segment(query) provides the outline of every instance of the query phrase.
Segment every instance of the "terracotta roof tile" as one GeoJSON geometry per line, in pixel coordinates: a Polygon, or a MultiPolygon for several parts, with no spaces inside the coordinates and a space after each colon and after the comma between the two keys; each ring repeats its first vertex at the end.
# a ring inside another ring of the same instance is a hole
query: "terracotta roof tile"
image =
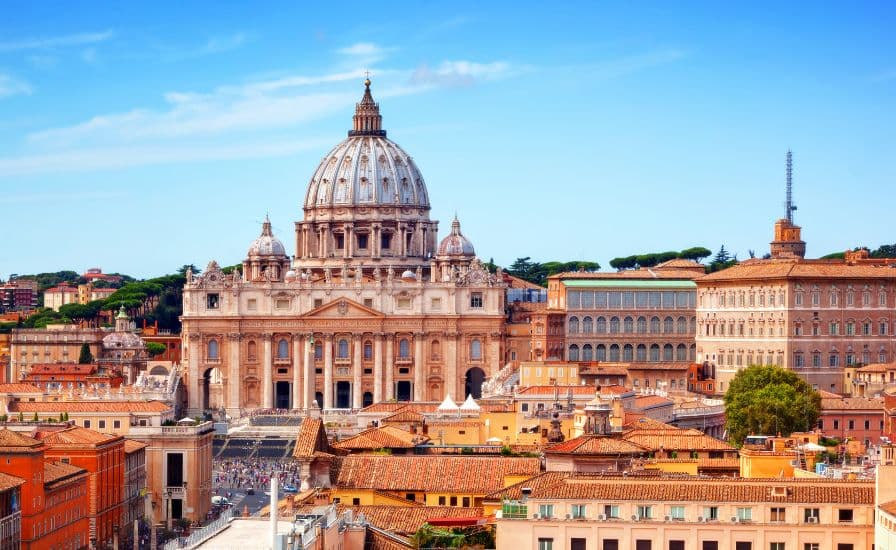
{"type": "Polygon", "coordinates": [[[365,488],[392,491],[457,492],[472,494],[485,494],[501,488],[504,484],[504,477],[510,475],[536,475],[540,470],[540,460],[536,458],[498,457],[418,456],[397,456],[352,455],[342,458],[335,486],[342,488],[365,488]]]}
{"type": "Polygon", "coordinates": [[[889,501],[878,505],[879,508],[886,513],[890,514],[892,516],[896,517],[896,501],[889,501]]]}
{"type": "Polygon", "coordinates": [[[627,365],[627,369],[630,371],[686,371],[690,368],[691,364],[686,362],[659,362],[657,363],[632,363],[627,365]]]}
{"type": "Polygon", "coordinates": [[[820,479],[789,479],[719,478],[680,476],[641,476],[595,475],[550,472],[486,496],[485,500],[519,499],[524,486],[532,489],[530,499],[547,499],[594,500],[604,502],[673,502],[772,503],[838,504],[848,502],[854,505],[874,504],[874,481],[855,481],[820,479]],[[776,489],[783,487],[787,490],[778,493],[776,489]]]}
{"type": "Polygon", "coordinates": [[[50,446],[65,445],[101,445],[117,441],[122,440],[121,436],[106,434],[90,429],[77,426],[73,426],[62,430],[47,433],[42,437],[42,441],[50,446]]]}
{"type": "Polygon", "coordinates": [[[56,413],[60,412],[77,413],[103,412],[112,413],[163,413],[171,410],[172,406],[160,401],[66,401],[44,402],[26,402],[20,401],[9,403],[9,412],[42,413],[56,413]]]}
{"type": "Polygon", "coordinates": [[[730,445],[705,434],[695,429],[645,429],[637,428],[624,433],[622,437],[629,442],[654,451],[662,450],[669,451],[723,451],[736,452],[735,448],[730,445]]]}
{"type": "Polygon", "coordinates": [[[787,259],[752,259],[723,270],[698,278],[698,284],[710,283],[720,281],[758,279],[839,278],[844,279],[885,279],[896,280],[896,270],[891,267],[874,265],[850,265],[841,260],[817,260],[805,259],[801,260],[787,259]]]}
{"type": "Polygon", "coordinates": [[[43,393],[43,390],[32,384],[22,383],[7,383],[5,384],[0,384],[0,393],[8,394],[11,393],[43,393]]]}
{"type": "Polygon", "coordinates": [[[330,448],[323,422],[320,418],[305,417],[300,426],[295,445],[293,456],[297,458],[309,458],[315,456],[330,456],[330,448]]]}
{"type": "Polygon", "coordinates": [[[896,363],[872,363],[856,369],[856,373],[885,373],[891,370],[896,370],[896,363]]]}
{"type": "Polygon", "coordinates": [[[88,473],[85,469],[61,462],[44,462],[44,484],[50,484],[72,477],[88,473]]]}
{"type": "Polygon", "coordinates": [[[364,450],[412,448],[421,443],[429,440],[429,438],[421,435],[413,434],[393,426],[384,426],[363,431],[355,436],[346,439],[333,444],[334,448],[353,451],[364,450]]]}
{"type": "Polygon", "coordinates": [[[822,413],[832,410],[857,410],[874,411],[883,413],[884,407],[883,400],[878,398],[860,397],[839,397],[833,398],[821,398],[821,409],[822,413]]]}
{"type": "Polygon", "coordinates": [[[648,417],[641,413],[635,413],[626,411],[623,426],[624,429],[677,429],[676,427],[648,417]]]}
{"type": "Polygon", "coordinates": [[[638,455],[648,452],[648,449],[636,444],[611,436],[584,435],[552,445],[544,450],[545,455],[564,454],[597,456],[604,455],[638,455]]]}
{"type": "Polygon", "coordinates": [[[670,279],[693,280],[704,274],[691,269],[671,268],[663,268],[659,269],[651,268],[641,268],[611,272],[565,272],[549,276],[548,279],[562,280],[567,279],[621,280],[643,280],[670,279]]]}
{"type": "Polygon", "coordinates": [[[642,396],[639,396],[634,399],[634,406],[641,409],[651,407],[670,405],[674,405],[674,401],[665,397],[657,395],[646,395],[642,396]]]}
{"type": "Polygon", "coordinates": [[[14,476],[3,473],[0,473],[0,492],[5,492],[15,487],[22,486],[25,482],[25,480],[14,476]]]}
{"type": "Polygon", "coordinates": [[[515,394],[524,396],[541,395],[553,395],[558,392],[561,398],[572,392],[573,395],[580,396],[595,396],[597,389],[595,386],[581,385],[540,385],[536,386],[527,386],[518,388],[515,394]]]}
{"type": "Polygon", "coordinates": [[[424,421],[424,417],[420,414],[412,410],[401,410],[380,420],[381,423],[421,423],[424,421]]]}
{"type": "Polygon", "coordinates": [[[149,446],[144,443],[137,441],[129,439],[125,439],[124,450],[125,454],[130,454],[145,448],[149,446]]]}
{"type": "Polygon", "coordinates": [[[97,370],[97,365],[93,364],[61,363],[54,363],[50,364],[34,364],[29,371],[29,375],[38,374],[91,374],[97,370]]]}
{"type": "MultiPolygon", "coordinates": [[[[470,517],[482,516],[484,512],[482,507],[419,506],[377,505],[351,506],[340,504],[336,506],[339,514],[346,510],[352,510],[354,518],[359,514],[363,514],[368,522],[375,527],[394,533],[402,535],[412,535],[425,523],[431,519],[470,517]]],[[[310,511],[313,507],[303,507],[296,512],[310,511]]]]}
{"type": "Polygon", "coordinates": [[[42,445],[40,441],[31,437],[13,431],[3,427],[0,431],[0,449],[4,452],[28,452],[42,445]]]}

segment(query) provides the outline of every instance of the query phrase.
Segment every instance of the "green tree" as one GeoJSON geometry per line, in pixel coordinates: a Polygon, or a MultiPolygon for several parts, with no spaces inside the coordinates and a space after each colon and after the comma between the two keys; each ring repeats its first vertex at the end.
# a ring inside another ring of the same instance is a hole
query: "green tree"
{"type": "Polygon", "coordinates": [[[146,349],[148,353],[151,357],[157,356],[165,352],[167,348],[165,344],[160,343],[156,342],[146,342],[146,349]]]}
{"type": "Polygon", "coordinates": [[[637,266],[637,256],[633,255],[632,256],[622,257],[613,258],[610,262],[611,267],[618,270],[631,269],[637,266]]]}
{"type": "Polygon", "coordinates": [[[87,343],[83,343],[81,347],[79,355],[78,364],[90,364],[94,362],[94,358],[87,343]]]}
{"type": "Polygon", "coordinates": [[[708,257],[712,254],[710,250],[704,247],[692,247],[681,251],[678,256],[679,258],[690,259],[698,262],[704,258],[708,257]]]}
{"type": "Polygon", "coordinates": [[[747,368],[739,371],[731,382],[724,398],[726,409],[726,427],[732,444],[741,444],[746,436],[752,434],[773,435],[780,433],[786,436],[795,431],[806,431],[815,426],[820,413],[821,397],[813,388],[793,371],[776,366],[752,365],[747,368]]]}

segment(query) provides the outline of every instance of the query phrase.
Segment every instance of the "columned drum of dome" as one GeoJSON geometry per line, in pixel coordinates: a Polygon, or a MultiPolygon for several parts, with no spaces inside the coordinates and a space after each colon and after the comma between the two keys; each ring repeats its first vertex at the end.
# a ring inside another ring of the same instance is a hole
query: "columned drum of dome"
{"type": "Polygon", "coordinates": [[[410,155],[386,136],[378,106],[373,100],[368,79],[363,98],[356,106],[352,129],[346,138],[325,155],[309,182],[304,201],[304,221],[296,223],[296,250],[295,263],[298,268],[326,265],[390,265],[398,269],[426,265],[435,252],[438,222],[429,219],[430,204],[423,176],[410,155]]]}

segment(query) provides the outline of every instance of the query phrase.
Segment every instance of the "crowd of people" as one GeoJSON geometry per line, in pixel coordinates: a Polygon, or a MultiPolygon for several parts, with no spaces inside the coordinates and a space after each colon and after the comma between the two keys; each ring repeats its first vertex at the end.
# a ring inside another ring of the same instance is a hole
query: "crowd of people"
{"type": "Polygon", "coordinates": [[[213,478],[216,495],[221,495],[221,491],[232,489],[243,490],[268,487],[273,476],[277,476],[280,486],[289,485],[297,488],[301,483],[299,465],[296,461],[286,460],[254,458],[252,459],[225,459],[215,460],[213,464],[213,478]]]}

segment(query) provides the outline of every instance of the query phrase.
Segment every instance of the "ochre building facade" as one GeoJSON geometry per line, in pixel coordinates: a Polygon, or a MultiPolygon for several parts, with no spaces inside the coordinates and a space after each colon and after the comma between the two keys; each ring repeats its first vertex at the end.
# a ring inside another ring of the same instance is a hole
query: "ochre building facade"
{"type": "Polygon", "coordinates": [[[305,197],[303,220],[295,223],[295,254],[291,259],[267,220],[241,266],[227,275],[212,261],[200,277],[189,273],[184,291],[183,338],[190,412],[224,408],[230,413],[246,409],[355,409],[384,400],[440,400],[447,396],[480,395],[482,381],[502,367],[505,287],[501,273],[490,273],[477,259],[471,242],[463,234],[456,218],[447,237],[437,242],[437,221],[429,219],[430,205],[425,183],[412,158],[386,136],[378,106],[371,97],[368,81],[348,137],[326,155],[310,181],[305,197]]]}

